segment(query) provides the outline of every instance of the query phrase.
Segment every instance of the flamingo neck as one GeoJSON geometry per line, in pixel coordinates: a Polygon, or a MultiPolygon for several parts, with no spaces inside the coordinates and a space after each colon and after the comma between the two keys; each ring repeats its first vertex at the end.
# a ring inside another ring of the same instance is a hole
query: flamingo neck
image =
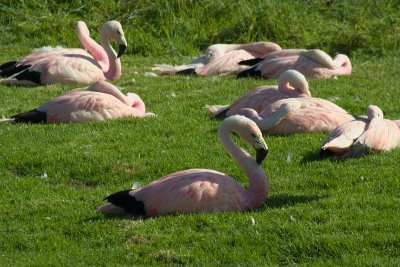
{"type": "Polygon", "coordinates": [[[285,119],[288,113],[288,111],[280,106],[270,117],[264,118],[260,117],[258,113],[255,114],[253,119],[257,124],[262,131],[267,131],[269,130],[278,124],[283,120],[285,119]]]}
{"type": "Polygon", "coordinates": [[[100,65],[102,67],[103,71],[107,71],[109,67],[109,60],[107,55],[105,51],[102,46],[101,46],[95,41],[90,37],[89,29],[88,29],[86,24],[82,21],[78,21],[76,28],[77,36],[81,45],[82,48],[87,49],[87,50],[100,65]]]}
{"type": "Polygon", "coordinates": [[[253,53],[255,57],[263,57],[272,52],[279,50],[281,50],[281,47],[278,45],[274,43],[258,42],[254,42],[256,43],[252,43],[239,45],[237,49],[243,49],[245,50],[253,53]]]}
{"type": "Polygon", "coordinates": [[[309,92],[308,86],[308,82],[307,82],[302,74],[289,70],[284,72],[280,75],[280,76],[278,80],[278,90],[292,97],[306,96],[311,97],[310,90],[309,92]]]}
{"type": "Polygon", "coordinates": [[[241,168],[245,173],[249,180],[249,187],[247,191],[247,200],[243,209],[260,206],[265,200],[268,196],[268,179],[260,165],[252,158],[250,154],[240,147],[235,144],[230,135],[230,133],[234,132],[235,125],[232,122],[227,125],[222,125],[219,129],[219,135],[221,143],[225,149],[228,153],[235,161],[241,168]]]}
{"type": "Polygon", "coordinates": [[[119,57],[118,59],[116,53],[109,42],[109,40],[106,32],[102,30],[101,35],[101,45],[104,49],[108,57],[109,63],[109,69],[104,72],[104,76],[105,76],[107,80],[116,80],[120,78],[121,74],[121,65],[119,57]]]}
{"type": "Polygon", "coordinates": [[[238,111],[237,114],[245,116],[250,119],[254,121],[262,131],[267,131],[281,122],[287,115],[287,110],[280,108],[273,113],[272,114],[272,115],[266,118],[261,117],[259,113],[253,109],[249,108],[243,108],[238,111]]]}

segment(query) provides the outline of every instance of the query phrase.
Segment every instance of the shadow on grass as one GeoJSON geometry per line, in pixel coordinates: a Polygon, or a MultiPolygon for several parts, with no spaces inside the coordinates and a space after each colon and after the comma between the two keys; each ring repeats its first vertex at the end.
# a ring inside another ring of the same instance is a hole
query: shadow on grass
{"type": "Polygon", "coordinates": [[[138,221],[147,219],[148,217],[136,215],[127,214],[123,215],[106,215],[99,213],[96,215],[92,216],[85,219],[80,220],[79,223],[95,222],[107,220],[136,220],[138,221]]]}
{"type": "Polygon", "coordinates": [[[321,152],[319,151],[313,151],[307,153],[300,162],[302,164],[304,164],[312,162],[317,162],[324,161],[328,160],[332,162],[339,162],[341,161],[339,157],[338,157],[333,154],[321,154],[321,152]]]}
{"type": "Polygon", "coordinates": [[[301,203],[306,203],[314,201],[317,201],[328,197],[328,195],[322,195],[324,196],[316,195],[308,195],[300,196],[280,195],[276,195],[278,196],[273,196],[267,199],[265,205],[266,207],[271,208],[280,208],[285,206],[289,206],[301,203]]]}
{"type": "MultiPolygon", "coordinates": [[[[309,195],[299,196],[281,195],[277,195],[267,198],[266,202],[264,207],[255,210],[262,211],[268,208],[279,208],[287,206],[290,206],[302,203],[306,203],[323,199],[328,197],[328,195],[309,195]]],[[[128,214],[122,215],[106,215],[99,213],[95,215],[79,221],[79,223],[95,222],[107,220],[131,220],[138,221],[145,220],[151,218],[155,217],[148,217],[141,215],[132,215],[128,214]]],[[[167,216],[179,216],[183,214],[170,214],[167,216]]]]}

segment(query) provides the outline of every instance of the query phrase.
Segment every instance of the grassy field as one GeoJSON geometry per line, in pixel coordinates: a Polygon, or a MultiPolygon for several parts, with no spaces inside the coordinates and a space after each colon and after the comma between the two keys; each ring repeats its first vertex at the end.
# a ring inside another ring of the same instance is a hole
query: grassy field
{"type": "MultiPolygon", "coordinates": [[[[270,181],[270,196],[261,209],[243,213],[229,212],[221,214],[175,215],[147,219],[130,217],[108,218],[95,212],[109,193],[131,187],[135,181],[143,185],[172,172],[189,168],[208,168],[228,173],[246,186],[248,180],[219,144],[216,130],[220,121],[211,119],[202,107],[206,104],[227,104],[258,85],[275,84],[277,80],[237,79],[230,77],[144,77],[154,63],[185,63],[213,43],[271,40],[286,48],[321,48],[332,54],[338,52],[350,54],[353,65],[353,75],[335,80],[309,80],[312,95],[333,101],[353,114],[362,114],[369,104],[379,105],[387,118],[400,119],[399,91],[400,63],[399,49],[400,17],[398,1],[139,1],[73,1],[1,1],[0,6],[0,62],[19,58],[35,48],[47,45],[79,46],[73,30],[76,20],[85,20],[95,37],[102,22],[109,19],[121,20],[130,47],[122,58],[123,76],[116,84],[125,92],[136,92],[145,101],[147,110],[157,114],[157,118],[131,119],[83,124],[57,125],[0,125],[0,213],[0,266],[119,266],[180,265],[213,266],[319,265],[374,266],[398,266],[400,261],[400,205],[398,165],[400,150],[346,161],[321,160],[318,155],[320,144],[327,134],[307,134],[284,137],[264,137],[271,151],[262,165],[270,181]]],[[[0,115],[8,116],[33,108],[51,98],[78,86],[74,85],[54,85],[35,88],[0,86],[0,115]]]]}

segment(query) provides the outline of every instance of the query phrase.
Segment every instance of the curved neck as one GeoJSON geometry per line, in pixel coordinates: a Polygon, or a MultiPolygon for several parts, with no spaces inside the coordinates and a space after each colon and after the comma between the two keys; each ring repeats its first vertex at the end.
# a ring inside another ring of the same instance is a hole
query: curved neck
{"type": "Polygon", "coordinates": [[[105,81],[97,81],[97,82],[88,87],[87,90],[92,91],[104,93],[111,95],[112,95],[118,99],[125,104],[131,106],[133,105],[133,100],[131,99],[127,96],[122,93],[118,88],[111,84],[105,81]]]}
{"type": "Polygon", "coordinates": [[[311,94],[308,88],[296,88],[292,86],[291,85],[289,81],[285,80],[279,80],[278,89],[279,91],[284,93],[291,97],[299,97],[304,96],[311,97],[311,94]]]}
{"type": "Polygon", "coordinates": [[[266,42],[254,42],[256,43],[243,44],[239,46],[240,49],[244,49],[255,54],[256,57],[263,57],[270,53],[274,51],[281,50],[281,47],[278,45],[274,43],[266,42]]]}
{"type": "Polygon", "coordinates": [[[78,21],[76,28],[77,36],[81,45],[82,48],[87,49],[87,50],[100,65],[102,67],[103,71],[107,71],[109,67],[109,60],[107,54],[101,45],[100,45],[90,37],[89,29],[88,29],[86,24],[82,21],[78,21]]]}
{"type": "Polygon", "coordinates": [[[267,177],[264,172],[260,165],[243,149],[237,146],[231,138],[230,133],[233,132],[234,125],[229,124],[227,125],[222,125],[219,129],[219,135],[221,143],[230,156],[232,157],[245,173],[249,180],[249,187],[247,191],[248,203],[250,206],[255,207],[260,205],[264,202],[268,195],[268,184],[267,177]]]}
{"type": "Polygon", "coordinates": [[[104,76],[109,80],[116,80],[120,78],[121,74],[121,65],[119,57],[118,59],[116,53],[109,42],[109,40],[106,31],[102,29],[100,38],[101,40],[101,45],[104,49],[108,57],[109,61],[109,69],[104,72],[104,76]]]}
{"type": "Polygon", "coordinates": [[[310,91],[309,91],[308,87],[308,83],[304,76],[296,71],[291,70],[287,70],[281,74],[278,80],[278,90],[287,94],[292,97],[306,96],[311,97],[310,91]]]}
{"type": "Polygon", "coordinates": [[[265,118],[261,117],[259,113],[253,109],[249,108],[244,108],[238,111],[237,114],[245,116],[254,121],[262,131],[267,131],[278,124],[283,120],[285,119],[288,113],[288,111],[282,106],[277,110],[270,116],[265,118]]]}

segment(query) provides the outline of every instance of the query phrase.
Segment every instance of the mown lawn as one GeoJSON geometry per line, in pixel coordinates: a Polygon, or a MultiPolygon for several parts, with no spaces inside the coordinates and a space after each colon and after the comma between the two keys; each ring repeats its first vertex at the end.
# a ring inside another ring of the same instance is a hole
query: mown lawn
{"type": "MultiPolygon", "coordinates": [[[[0,28],[3,36],[0,42],[0,63],[21,57],[37,46],[60,44],[78,46],[73,30],[75,20],[87,20],[95,38],[99,24],[106,19],[121,18],[130,47],[122,59],[123,76],[116,84],[125,92],[136,92],[145,101],[147,110],[158,114],[155,118],[131,119],[83,124],[51,125],[0,125],[0,213],[0,266],[53,265],[57,266],[174,265],[227,266],[305,265],[396,266],[400,263],[400,205],[398,164],[400,149],[344,162],[318,158],[319,147],[326,134],[307,134],[282,137],[264,137],[271,151],[262,165],[270,180],[270,195],[262,209],[242,213],[230,212],[221,214],[175,215],[147,219],[130,217],[108,218],[95,212],[104,197],[117,190],[129,188],[135,181],[143,185],[172,172],[188,168],[207,168],[222,171],[236,178],[246,186],[248,180],[219,144],[216,130],[220,121],[211,119],[202,107],[206,104],[227,104],[254,87],[265,84],[275,84],[277,80],[239,79],[232,77],[144,77],[154,63],[185,63],[211,43],[272,40],[286,47],[320,47],[331,53],[344,52],[350,55],[353,65],[353,75],[335,80],[309,80],[312,95],[333,101],[355,115],[362,114],[369,104],[379,105],[388,119],[400,119],[399,92],[400,63],[398,33],[399,9],[395,1],[300,1],[267,1],[232,1],[203,1],[203,6],[194,1],[144,1],[137,5],[123,1],[75,1],[53,1],[28,3],[9,1],[0,4],[0,28]],[[270,7],[268,19],[256,7],[270,7]],[[32,18],[35,3],[43,8],[32,18]],[[283,15],[290,18],[285,24],[278,19],[283,15]]],[[[0,115],[8,116],[30,109],[78,85],[56,85],[31,88],[0,85],[0,115]]]]}

